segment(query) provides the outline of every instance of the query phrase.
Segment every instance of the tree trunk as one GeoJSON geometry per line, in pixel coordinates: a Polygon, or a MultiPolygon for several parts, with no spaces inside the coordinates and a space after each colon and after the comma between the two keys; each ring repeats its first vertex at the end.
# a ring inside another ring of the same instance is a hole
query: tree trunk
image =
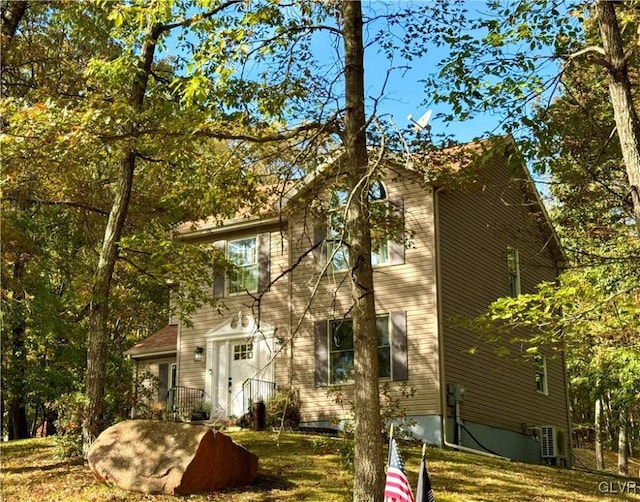
{"type": "Polygon", "coordinates": [[[630,411],[627,430],[628,440],[627,442],[628,446],[628,456],[633,459],[635,455],[635,450],[634,446],[637,442],[637,431],[635,418],[633,413],[630,411]]]}
{"type": "Polygon", "coordinates": [[[614,410],[611,404],[611,395],[610,391],[607,391],[606,399],[602,401],[602,407],[605,429],[606,427],[608,438],[610,451],[615,452],[617,448],[616,447],[618,431],[616,427],[617,420],[616,417],[616,410],[614,410]]]}
{"type": "MultiPolygon", "coordinates": [[[[126,219],[133,183],[136,161],[136,151],[132,147],[125,155],[120,164],[115,194],[107,224],[93,286],[87,338],[86,406],[83,424],[83,448],[86,453],[90,445],[105,427],[104,418],[104,383],[109,336],[107,324],[108,316],[108,300],[111,282],[119,250],[119,243],[126,219]]],[[[142,110],[149,77],[154,57],[157,40],[165,29],[160,25],[153,25],[148,32],[140,54],[128,101],[137,112],[142,110]]],[[[136,132],[131,129],[130,133],[136,132]]]]}
{"type": "Polygon", "coordinates": [[[41,409],[41,404],[39,403],[34,406],[34,414],[31,423],[31,431],[30,433],[31,437],[36,437],[37,433],[38,425],[39,413],[41,409]]]}
{"type": "Polygon", "coordinates": [[[28,6],[28,2],[23,0],[5,0],[0,4],[1,16],[1,38],[0,53],[2,60],[4,60],[11,41],[12,41],[20,21],[24,15],[28,6]]]}
{"type": "Polygon", "coordinates": [[[628,463],[627,432],[628,412],[626,410],[620,412],[619,421],[618,444],[618,474],[625,476],[629,475],[628,463]]]}
{"type": "Polygon", "coordinates": [[[370,215],[368,204],[368,162],[364,100],[364,50],[362,36],[362,11],[360,2],[345,0],[343,4],[343,39],[345,55],[345,127],[343,139],[347,161],[347,179],[351,194],[351,202],[347,210],[345,229],[346,242],[348,247],[351,284],[355,375],[354,393],[355,445],[354,460],[355,466],[354,489],[354,502],[380,502],[383,496],[384,480],[378,375],[377,337],[371,257],[370,215]]]}
{"type": "Polygon", "coordinates": [[[29,438],[29,430],[26,413],[26,407],[22,396],[12,396],[9,402],[9,412],[11,424],[9,439],[24,439],[29,438]]]}
{"type": "Polygon", "coordinates": [[[26,383],[26,365],[27,361],[25,344],[26,326],[23,304],[25,296],[22,284],[25,270],[25,264],[22,258],[18,256],[13,266],[12,288],[13,292],[13,300],[20,311],[14,325],[11,329],[11,338],[9,350],[3,352],[5,380],[7,387],[3,389],[9,397],[8,402],[8,412],[10,424],[9,435],[10,439],[22,439],[29,438],[29,427],[27,419],[25,398],[27,394],[26,383]]]}
{"type": "Polygon", "coordinates": [[[596,465],[596,469],[600,470],[604,470],[604,460],[602,444],[602,432],[601,427],[602,409],[602,402],[599,397],[595,402],[595,445],[596,465]]]}
{"type": "Polygon", "coordinates": [[[596,9],[609,77],[609,88],[617,132],[627,173],[633,210],[637,232],[640,237],[640,123],[633,100],[628,68],[628,60],[625,56],[624,46],[615,10],[615,3],[609,0],[596,0],[596,9]]]}
{"type": "Polygon", "coordinates": [[[116,192],[106,229],[92,293],[92,298],[87,339],[87,359],[86,388],[87,406],[83,426],[83,445],[86,451],[93,441],[105,427],[104,418],[104,380],[106,369],[107,349],[109,337],[107,324],[108,314],[108,299],[112,277],[119,250],[118,245],[124,225],[129,203],[135,165],[135,152],[130,151],[121,163],[119,171],[116,192]]]}

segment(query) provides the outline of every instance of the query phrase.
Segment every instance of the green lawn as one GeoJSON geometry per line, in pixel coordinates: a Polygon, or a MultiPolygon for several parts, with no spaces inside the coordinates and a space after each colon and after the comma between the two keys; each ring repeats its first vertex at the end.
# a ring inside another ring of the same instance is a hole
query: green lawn
{"type": "MultiPolygon", "coordinates": [[[[437,502],[498,501],[599,501],[606,497],[612,500],[640,500],[640,483],[637,495],[619,494],[602,495],[597,486],[602,482],[618,491],[618,478],[602,475],[496,460],[480,456],[428,448],[429,470],[437,502]]],[[[291,433],[283,434],[277,439],[272,433],[236,432],[229,435],[260,457],[259,477],[254,485],[245,489],[183,498],[192,501],[317,501],[326,502],[350,500],[352,476],[338,452],[345,443],[340,439],[291,433]]],[[[1,443],[2,453],[2,501],[52,501],[104,502],[111,501],[175,501],[175,497],[128,492],[96,483],[86,465],[70,465],[53,457],[53,441],[48,438],[1,443]]],[[[401,453],[405,460],[410,481],[415,486],[419,461],[419,448],[401,446],[401,453]]]]}

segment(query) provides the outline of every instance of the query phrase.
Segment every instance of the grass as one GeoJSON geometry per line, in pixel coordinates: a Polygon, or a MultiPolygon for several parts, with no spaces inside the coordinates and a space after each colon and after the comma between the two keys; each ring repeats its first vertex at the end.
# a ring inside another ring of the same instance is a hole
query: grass
{"type": "MultiPolygon", "coordinates": [[[[573,449],[576,456],[576,466],[594,470],[596,469],[596,458],[594,450],[586,449],[573,449]]],[[[604,467],[606,471],[614,474],[617,473],[617,466],[618,456],[616,452],[606,450],[603,452],[604,456],[604,467]]],[[[630,458],[628,462],[629,474],[640,478],[640,459],[634,458],[630,458]]]]}
{"type": "MultiPolygon", "coordinates": [[[[350,500],[352,476],[339,452],[345,450],[345,442],[337,438],[291,433],[282,434],[277,442],[273,434],[242,431],[230,434],[235,440],[260,456],[259,477],[253,486],[244,489],[180,498],[191,501],[284,501],[306,501],[341,502],[350,500]]],[[[597,487],[602,482],[620,492],[618,483],[622,479],[603,474],[593,474],[492,459],[480,456],[428,448],[429,471],[437,502],[500,501],[600,501],[604,496],[597,487]]],[[[147,495],[98,484],[85,464],[70,464],[55,458],[52,438],[44,438],[2,443],[2,500],[7,502],[16,501],[46,502],[51,501],[106,502],[175,501],[176,497],[164,495],[147,495]]],[[[410,482],[415,487],[419,462],[419,448],[401,445],[401,454],[405,461],[410,482]]],[[[637,495],[615,493],[615,500],[640,500],[640,481],[637,495]]]]}

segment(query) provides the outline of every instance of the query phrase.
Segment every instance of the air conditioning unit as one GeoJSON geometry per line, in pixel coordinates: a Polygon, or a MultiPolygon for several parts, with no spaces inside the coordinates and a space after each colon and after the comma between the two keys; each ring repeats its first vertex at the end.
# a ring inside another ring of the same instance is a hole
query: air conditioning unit
{"type": "Polygon", "coordinates": [[[567,434],[566,429],[556,426],[546,425],[540,427],[540,437],[541,455],[543,459],[556,459],[563,460],[567,458],[567,434]]]}

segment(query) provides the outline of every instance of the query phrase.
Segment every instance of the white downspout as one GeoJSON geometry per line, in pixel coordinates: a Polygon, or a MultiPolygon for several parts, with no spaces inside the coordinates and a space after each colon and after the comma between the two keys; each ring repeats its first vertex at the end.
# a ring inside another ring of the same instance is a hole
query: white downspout
{"type": "MultiPolygon", "coordinates": [[[[294,356],[294,338],[293,334],[294,328],[294,317],[293,294],[293,276],[295,272],[293,268],[288,276],[288,307],[289,321],[289,341],[288,368],[287,383],[290,390],[293,386],[293,378],[294,372],[293,368],[294,356]]],[[[287,236],[288,258],[287,268],[292,267],[293,261],[293,226],[292,219],[289,219],[287,223],[287,236]]],[[[275,374],[275,360],[274,363],[274,382],[276,381],[275,374]]]]}
{"type": "MultiPolygon", "coordinates": [[[[130,411],[130,418],[135,420],[137,413],[138,388],[137,384],[139,376],[139,364],[137,359],[134,359],[134,390],[134,403],[130,411]]],[[[129,354],[128,359],[130,360],[132,359],[129,354]]]]}
{"type": "MultiPolygon", "coordinates": [[[[444,338],[442,326],[443,314],[442,316],[441,283],[441,270],[439,236],[439,217],[438,194],[444,187],[440,187],[436,189],[432,188],[434,221],[433,230],[433,243],[435,266],[435,279],[436,291],[435,300],[437,305],[436,309],[437,315],[438,349],[440,385],[440,399],[442,419],[442,442],[444,446],[464,452],[471,453],[504,460],[512,460],[508,458],[483,451],[467,447],[447,441],[446,433],[447,429],[447,404],[444,349],[444,338]]],[[[456,410],[457,420],[461,421],[459,404],[456,400],[456,410]]],[[[461,433],[458,434],[459,441],[461,441],[461,433]]],[[[456,425],[460,429],[460,424],[456,425]]]]}
{"type": "Polygon", "coordinates": [[[457,445],[462,446],[462,420],[461,415],[460,400],[456,397],[455,404],[455,419],[457,430],[457,435],[456,433],[457,441],[457,445]]]}

